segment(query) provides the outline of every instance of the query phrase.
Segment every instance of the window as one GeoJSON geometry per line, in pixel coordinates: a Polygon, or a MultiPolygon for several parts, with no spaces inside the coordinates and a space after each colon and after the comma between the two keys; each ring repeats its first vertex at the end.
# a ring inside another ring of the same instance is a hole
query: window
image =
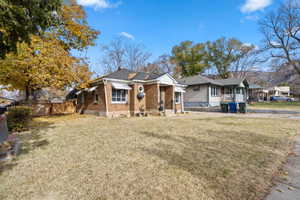
{"type": "Polygon", "coordinates": [[[112,102],[115,103],[126,103],[127,101],[127,90],[116,89],[112,89],[112,102]]]}
{"type": "Polygon", "coordinates": [[[200,91],[200,86],[194,86],[193,89],[193,91],[200,91]]]}
{"type": "Polygon", "coordinates": [[[241,94],[241,88],[236,88],[236,94],[241,94]]]}
{"type": "Polygon", "coordinates": [[[92,94],[94,101],[95,104],[99,103],[99,96],[94,90],[92,94]]]}
{"type": "Polygon", "coordinates": [[[177,104],[181,103],[181,93],[179,92],[175,92],[175,103],[177,104]]]}
{"type": "Polygon", "coordinates": [[[233,94],[233,92],[232,88],[225,88],[225,94],[233,94]]]}
{"type": "Polygon", "coordinates": [[[211,89],[211,96],[215,97],[220,96],[220,88],[215,86],[212,86],[211,89]]]}

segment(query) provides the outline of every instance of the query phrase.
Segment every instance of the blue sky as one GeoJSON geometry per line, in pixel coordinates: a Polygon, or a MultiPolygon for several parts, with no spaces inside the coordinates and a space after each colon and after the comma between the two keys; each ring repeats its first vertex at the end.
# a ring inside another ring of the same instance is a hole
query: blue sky
{"type": "Polygon", "coordinates": [[[262,37],[259,32],[257,21],[264,13],[276,7],[282,0],[124,0],[120,1],[114,0],[77,0],[79,4],[83,5],[87,13],[88,21],[89,25],[102,32],[96,42],[97,46],[89,48],[85,55],[90,59],[91,69],[99,74],[102,72],[100,61],[102,56],[101,45],[109,43],[110,40],[121,35],[126,38],[135,42],[144,44],[147,50],[153,54],[151,60],[155,60],[159,55],[166,54],[170,54],[173,46],[185,40],[191,40],[195,42],[204,42],[210,40],[215,40],[221,37],[234,37],[239,39],[245,43],[251,43],[259,46],[262,37]]]}

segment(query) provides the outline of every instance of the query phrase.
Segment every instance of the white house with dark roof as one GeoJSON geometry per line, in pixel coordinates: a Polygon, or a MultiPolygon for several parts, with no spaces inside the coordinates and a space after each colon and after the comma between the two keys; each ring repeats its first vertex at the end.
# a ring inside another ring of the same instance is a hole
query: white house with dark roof
{"type": "Polygon", "coordinates": [[[234,102],[238,103],[247,101],[248,87],[249,85],[246,79],[238,79],[234,78],[226,79],[211,79],[207,77],[200,75],[195,75],[197,76],[187,77],[179,80],[180,83],[187,85],[186,92],[184,96],[184,105],[186,108],[190,107],[211,107],[220,106],[220,102],[234,102]]]}

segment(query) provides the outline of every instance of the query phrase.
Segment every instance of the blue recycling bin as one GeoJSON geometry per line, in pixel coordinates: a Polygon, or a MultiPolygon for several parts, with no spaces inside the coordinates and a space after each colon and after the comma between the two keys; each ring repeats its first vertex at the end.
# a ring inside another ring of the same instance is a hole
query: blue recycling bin
{"type": "Polygon", "coordinates": [[[232,102],[230,103],[229,104],[230,112],[233,113],[237,113],[237,103],[233,102],[232,102]]]}

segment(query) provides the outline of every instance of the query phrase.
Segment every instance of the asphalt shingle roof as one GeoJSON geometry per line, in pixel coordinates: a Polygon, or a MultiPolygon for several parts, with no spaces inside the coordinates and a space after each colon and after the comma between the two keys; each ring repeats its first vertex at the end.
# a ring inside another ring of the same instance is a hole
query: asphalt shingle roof
{"type": "Polygon", "coordinates": [[[259,85],[255,84],[250,84],[249,87],[251,89],[263,89],[263,87],[259,85]]]}
{"type": "Polygon", "coordinates": [[[157,78],[163,75],[163,74],[150,73],[142,72],[136,72],[131,70],[125,69],[121,69],[114,72],[104,76],[103,78],[107,78],[123,80],[152,80],[157,78]]]}
{"type": "Polygon", "coordinates": [[[221,87],[221,84],[217,81],[206,77],[201,75],[197,75],[195,76],[187,77],[179,80],[180,83],[183,84],[188,85],[192,85],[209,84],[220,85],[221,87]]]}
{"type": "Polygon", "coordinates": [[[244,79],[231,78],[229,79],[218,79],[217,81],[224,86],[236,85],[240,85],[244,80],[244,79]]]}
{"type": "Polygon", "coordinates": [[[239,85],[246,79],[229,78],[231,79],[220,79],[216,80],[212,79],[209,78],[201,75],[195,75],[197,76],[187,77],[179,80],[180,83],[188,85],[194,85],[209,84],[221,86],[239,85]]]}

